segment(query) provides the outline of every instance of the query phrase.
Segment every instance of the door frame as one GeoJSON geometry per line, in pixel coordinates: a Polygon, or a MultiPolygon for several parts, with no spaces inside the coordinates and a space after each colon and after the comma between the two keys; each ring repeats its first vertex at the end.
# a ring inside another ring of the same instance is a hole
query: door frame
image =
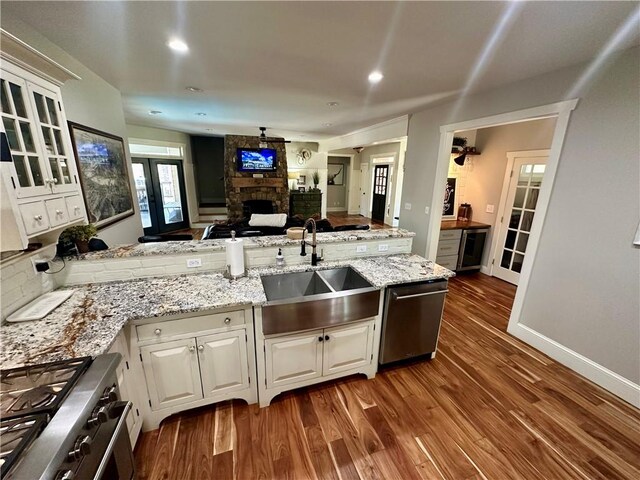
{"type": "Polygon", "coordinates": [[[365,217],[370,217],[370,206],[373,196],[369,195],[368,204],[364,204],[367,197],[367,193],[371,193],[371,187],[368,185],[370,184],[371,170],[369,162],[361,162],[360,169],[359,201],[359,214],[365,217]],[[367,172],[362,172],[363,168],[365,168],[367,172]],[[364,196],[365,200],[362,200],[364,196]]]}
{"type": "MultiPolygon", "coordinates": [[[[508,194],[509,186],[511,182],[511,173],[513,170],[515,158],[547,157],[547,164],[550,151],[549,149],[543,149],[539,150],[515,151],[506,152],[507,160],[507,165],[505,171],[499,205],[495,224],[500,227],[497,230],[494,225],[490,248],[491,255],[489,259],[491,262],[489,263],[488,270],[489,275],[493,276],[495,261],[498,255],[498,250],[502,250],[499,246],[498,240],[500,236],[501,232],[504,227],[504,223],[497,221],[505,216],[506,202],[508,194]]],[[[545,181],[546,171],[544,172],[542,184],[545,181]]],[[[538,204],[534,212],[538,213],[538,204]]],[[[523,275],[520,272],[520,278],[523,275]]],[[[527,255],[525,252],[525,259],[527,255]]]]}
{"type": "Polygon", "coordinates": [[[369,216],[371,216],[372,210],[373,195],[374,173],[376,165],[388,165],[390,168],[390,175],[388,176],[387,193],[387,203],[384,220],[384,224],[389,225],[393,224],[394,211],[395,207],[397,191],[397,181],[399,158],[399,154],[395,152],[375,154],[370,156],[370,170],[370,177],[369,182],[371,194],[369,209],[369,216]],[[380,160],[389,158],[393,160],[380,160]]]}
{"type": "MultiPolygon", "coordinates": [[[[530,344],[533,340],[530,335],[522,330],[531,330],[520,323],[524,304],[543,226],[545,221],[549,203],[571,114],[580,100],[576,98],[541,106],[519,110],[441,126],[438,158],[434,180],[431,214],[429,221],[426,248],[426,258],[435,261],[439,236],[442,208],[434,208],[442,203],[451,154],[451,146],[456,132],[516,123],[545,118],[556,117],[556,122],[553,139],[550,147],[548,160],[538,201],[538,207],[533,221],[528,244],[529,254],[525,257],[508,324],[507,332],[523,339],[530,344]]],[[[536,348],[545,348],[536,341],[536,348]]],[[[544,349],[546,354],[550,349],[544,349]]]]}

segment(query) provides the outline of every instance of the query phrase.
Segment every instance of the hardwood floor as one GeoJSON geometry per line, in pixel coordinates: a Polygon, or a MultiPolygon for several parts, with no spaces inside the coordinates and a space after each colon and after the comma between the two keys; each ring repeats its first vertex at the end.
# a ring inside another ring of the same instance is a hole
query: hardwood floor
{"type": "Polygon", "coordinates": [[[504,332],[516,287],[491,277],[475,274],[456,277],[451,281],[436,359],[383,369],[373,380],[353,377],[283,394],[263,409],[236,400],[179,414],[166,420],[159,429],[142,435],[135,452],[139,479],[282,479],[473,479],[640,479],[640,412],[504,332]]]}
{"type": "Polygon", "coordinates": [[[327,218],[333,226],[348,225],[356,224],[361,225],[369,225],[371,229],[387,229],[392,227],[379,221],[360,215],[351,215],[346,212],[327,212],[327,218]]]}

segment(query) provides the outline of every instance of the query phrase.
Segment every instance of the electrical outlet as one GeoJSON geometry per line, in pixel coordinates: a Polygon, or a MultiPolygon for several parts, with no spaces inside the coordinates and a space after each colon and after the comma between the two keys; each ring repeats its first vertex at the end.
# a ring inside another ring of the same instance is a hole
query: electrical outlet
{"type": "Polygon", "coordinates": [[[430,208],[431,207],[427,206],[425,208],[425,214],[428,215],[429,215],[430,208]]]}
{"type": "Polygon", "coordinates": [[[486,213],[494,213],[495,206],[491,204],[487,204],[486,209],[486,213]]]}
{"type": "Polygon", "coordinates": [[[36,259],[32,258],[32,262],[35,273],[40,273],[44,272],[48,270],[50,266],[48,261],[39,259],[36,259]]]}
{"type": "Polygon", "coordinates": [[[410,203],[405,203],[404,207],[406,211],[407,210],[411,210],[412,208],[412,204],[410,203]]]}
{"type": "Polygon", "coordinates": [[[187,259],[187,268],[192,268],[201,267],[202,265],[202,261],[200,258],[197,258],[193,259],[187,259]]]}
{"type": "Polygon", "coordinates": [[[367,251],[367,246],[365,245],[357,245],[356,248],[356,252],[359,253],[363,253],[367,251]]]}
{"type": "Polygon", "coordinates": [[[388,251],[389,247],[388,244],[382,244],[378,245],[378,251],[380,252],[384,252],[388,251]]]}

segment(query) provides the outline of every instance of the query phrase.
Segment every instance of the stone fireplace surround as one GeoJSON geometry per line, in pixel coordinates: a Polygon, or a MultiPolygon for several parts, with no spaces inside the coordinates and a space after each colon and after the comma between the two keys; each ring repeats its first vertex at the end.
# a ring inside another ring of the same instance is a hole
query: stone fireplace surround
{"type": "Polygon", "coordinates": [[[276,154],[277,168],[275,172],[266,172],[262,173],[263,178],[254,178],[252,172],[237,172],[237,148],[259,148],[259,138],[255,136],[226,135],[224,145],[224,174],[225,192],[229,221],[238,220],[244,218],[246,212],[244,202],[252,200],[272,201],[274,213],[289,213],[289,196],[287,162],[285,143],[280,143],[269,144],[269,148],[275,148],[276,154]]]}

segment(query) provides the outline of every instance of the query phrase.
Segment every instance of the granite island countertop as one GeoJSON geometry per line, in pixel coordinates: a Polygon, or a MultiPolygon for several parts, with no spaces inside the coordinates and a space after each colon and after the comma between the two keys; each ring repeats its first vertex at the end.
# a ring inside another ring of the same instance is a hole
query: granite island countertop
{"type": "MultiPolygon", "coordinates": [[[[101,251],[96,251],[67,258],[72,261],[83,260],[98,260],[116,258],[124,258],[145,256],[207,253],[217,251],[225,251],[225,239],[208,240],[175,241],[165,242],[141,243],[118,246],[101,251]]],[[[412,238],[416,234],[404,229],[390,228],[388,229],[366,230],[356,230],[340,232],[326,232],[317,234],[317,244],[340,242],[372,241],[388,238],[412,238]]],[[[300,244],[300,240],[289,239],[286,235],[273,235],[271,236],[247,237],[242,238],[245,248],[281,247],[300,244]]]]}
{"type": "Polygon", "coordinates": [[[76,288],[72,296],[42,320],[0,325],[0,367],[5,368],[83,356],[94,356],[107,352],[123,327],[133,320],[212,310],[218,308],[260,305],[267,302],[259,276],[351,266],[377,288],[397,284],[453,277],[454,273],[417,255],[401,254],[395,255],[322,262],[316,267],[306,264],[281,267],[272,266],[250,269],[247,276],[233,281],[223,277],[222,273],[208,273],[150,278],[88,285],[76,288]]]}

